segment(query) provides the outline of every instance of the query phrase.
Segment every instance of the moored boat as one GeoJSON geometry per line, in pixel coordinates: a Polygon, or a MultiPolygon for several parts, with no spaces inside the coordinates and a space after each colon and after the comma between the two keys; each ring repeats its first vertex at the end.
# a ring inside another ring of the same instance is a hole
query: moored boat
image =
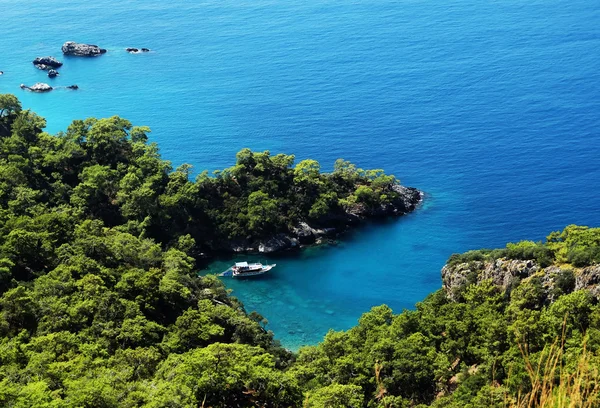
{"type": "Polygon", "coordinates": [[[266,265],[261,264],[263,263],[254,263],[250,264],[247,262],[238,262],[231,268],[233,277],[247,277],[252,276],[261,275],[267,272],[276,266],[276,264],[266,265]]]}

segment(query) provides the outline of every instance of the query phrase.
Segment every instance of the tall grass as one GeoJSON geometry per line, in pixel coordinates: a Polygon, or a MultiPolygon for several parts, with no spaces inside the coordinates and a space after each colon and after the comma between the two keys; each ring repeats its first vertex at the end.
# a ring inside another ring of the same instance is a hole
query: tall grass
{"type": "Polygon", "coordinates": [[[564,332],[560,344],[558,340],[543,350],[536,364],[532,363],[527,347],[519,344],[531,385],[531,391],[524,394],[518,394],[516,399],[506,405],[511,408],[583,408],[600,407],[600,378],[597,366],[593,365],[593,354],[587,350],[585,344],[578,358],[575,368],[569,369],[563,365],[564,357],[564,332]]]}

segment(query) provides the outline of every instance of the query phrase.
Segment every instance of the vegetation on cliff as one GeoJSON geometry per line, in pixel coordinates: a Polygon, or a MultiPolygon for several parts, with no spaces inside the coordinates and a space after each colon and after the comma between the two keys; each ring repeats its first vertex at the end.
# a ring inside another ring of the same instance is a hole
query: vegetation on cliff
{"type": "Polygon", "coordinates": [[[146,143],[147,128],[135,128],[121,118],[75,121],[66,132],[53,137],[43,132],[44,120],[31,112],[23,111],[15,97],[0,94],[0,406],[15,407],[416,407],[538,406],[543,400],[555,406],[598,404],[598,368],[600,364],[600,307],[598,303],[598,229],[571,226],[542,244],[520,243],[503,250],[453,256],[445,270],[445,290],[436,291],[412,310],[395,314],[386,306],[377,306],[360,318],[357,326],[345,332],[329,332],[321,344],[303,348],[295,355],[281,348],[265,328],[265,320],[255,313],[248,314],[215,277],[195,277],[193,257],[204,251],[218,249],[231,239],[252,240],[294,228],[296,222],[345,223],[351,214],[375,214],[394,199],[396,180],[379,172],[365,172],[339,161],[333,174],[321,174],[315,161],[305,161],[292,168],[293,157],[241,151],[235,166],[212,177],[202,174],[192,183],[189,165],[174,170],[158,156],[156,145],[146,143]]]}
{"type": "Polygon", "coordinates": [[[452,266],[457,264],[475,261],[487,261],[500,258],[504,258],[516,260],[535,260],[542,266],[547,266],[554,263],[563,264],[567,263],[579,268],[600,263],[600,228],[589,228],[584,226],[570,225],[561,232],[553,232],[547,237],[545,242],[521,241],[517,243],[510,243],[503,249],[485,249],[469,251],[463,254],[453,254],[447,263],[452,266]]]}

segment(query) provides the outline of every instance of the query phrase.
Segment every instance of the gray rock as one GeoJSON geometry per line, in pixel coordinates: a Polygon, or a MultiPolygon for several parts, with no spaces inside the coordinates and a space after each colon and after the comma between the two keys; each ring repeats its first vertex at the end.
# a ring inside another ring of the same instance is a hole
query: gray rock
{"type": "Polygon", "coordinates": [[[94,56],[98,56],[107,52],[106,49],[101,48],[96,45],[76,43],[76,42],[69,41],[63,44],[62,49],[63,54],[67,55],[76,56],[87,56],[85,57],[94,56]]]}
{"type": "Polygon", "coordinates": [[[21,88],[29,90],[33,92],[41,92],[39,93],[51,91],[53,89],[50,85],[43,83],[37,83],[30,87],[23,84],[20,85],[21,88]]]}
{"type": "Polygon", "coordinates": [[[258,252],[263,253],[271,253],[298,246],[299,243],[297,239],[290,237],[284,234],[279,234],[264,242],[259,243],[258,248],[258,252]]]}
{"type": "Polygon", "coordinates": [[[414,211],[421,202],[423,198],[423,193],[416,189],[411,187],[407,187],[397,184],[393,184],[391,189],[397,196],[389,203],[374,207],[369,207],[361,203],[357,203],[346,209],[347,223],[355,223],[366,218],[372,218],[403,215],[408,213],[414,211]]]}
{"type": "Polygon", "coordinates": [[[501,258],[495,260],[486,262],[478,261],[458,264],[453,266],[446,265],[441,269],[442,277],[443,287],[447,295],[450,299],[455,299],[456,290],[465,285],[479,283],[484,280],[491,279],[493,283],[503,290],[509,289],[516,279],[524,279],[538,272],[541,268],[534,261],[528,260],[512,260],[501,258]]]}
{"type": "Polygon", "coordinates": [[[586,289],[595,297],[600,300],[600,265],[594,265],[587,267],[583,268],[576,276],[575,283],[575,290],[586,289]]]}
{"type": "Polygon", "coordinates": [[[137,53],[143,53],[148,52],[151,50],[147,48],[143,48],[139,49],[134,47],[129,47],[125,49],[127,50],[126,51],[130,53],[136,54],[137,53]]]}
{"type": "MultiPolygon", "coordinates": [[[[52,68],[57,68],[62,66],[63,65],[60,61],[53,57],[49,56],[45,57],[39,57],[35,59],[34,58],[33,64],[37,66],[41,65],[46,66],[52,68]]],[[[39,68],[42,69],[50,69],[48,68],[39,68]]]]}
{"type": "Polygon", "coordinates": [[[310,227],[307,223],[301,221],[298,226],[294,228],[292,232],[297,238],[301,244],[310,244],[314,242],[316,238],[314,231],[314,229],[310,227]]]}
{"type": "Polygon", "coordinates": [[[442,270],[443,289],[451,300],[456,300],[456,290],[469,284],[479,284],[484,280],[491,279],[494,284],[504,291],[510,288],[516,280],[525,280],[534,276],[540,279],[546,300],[551,303],[555,300],[557,279],[563,274],[567,272],[573,273],[575,280],[574,290],[588,290],[591,295],[600,300],[600,265],[594,265],[579,269],[566,269],[553,265],[542,269],[534,260],[513,260],[501,258],[490,261],[475,261],[451,266],[445,265],[442,270]]]}
{"type": "Polygon", "coordinates": [[[48,77],[53,78],[54,78],[60,74],[56,71],[57,70],[51,69],[48,72],[48,77]]]}

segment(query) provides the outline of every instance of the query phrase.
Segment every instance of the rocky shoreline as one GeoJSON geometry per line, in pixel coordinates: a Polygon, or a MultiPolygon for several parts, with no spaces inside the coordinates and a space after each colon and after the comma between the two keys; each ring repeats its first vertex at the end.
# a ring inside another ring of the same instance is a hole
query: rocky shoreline
{"type": "Polygon", "coordinates": [[[398,185],[394,185],[393,190],[398,194],[398,198],[387,204],[372,208],[358,205],[340,214],[332,214],[324,218],[316,225],[311,225],[305,220],[298,223],[294,228],[287,232],[283,232],[267,238],[253,241],[245,240],[237,240],[226,243],[218,250],[225,253],[262,253],[267,254],[332,242],[341,234],[353,227],[365,221],[390,217],[395,217],[407,214],[415,210],[423,200],[424,193],[415,188],[398,185]]]}
{"type": "Polygon", "coordinates": [[[544,268],[533,260],[518,260],[503,258],[488,261],[475,261],[444,266],[441,271],[443,288],[448,298],[452,300],[457,300],[460,290],[470,284],[480,284],[485,280],[489,280],[502,291],[510,290],[520,282],[538,277],[545,300],[550,303],[554,301],[558,290],[564,284],[559,282],[571,281],[571,290],[588,290],[591,295],[600,301],[600,265],[593,265],[581,268],[576,268],[567,265],[563,266],[553,265],[544,268]]]}

